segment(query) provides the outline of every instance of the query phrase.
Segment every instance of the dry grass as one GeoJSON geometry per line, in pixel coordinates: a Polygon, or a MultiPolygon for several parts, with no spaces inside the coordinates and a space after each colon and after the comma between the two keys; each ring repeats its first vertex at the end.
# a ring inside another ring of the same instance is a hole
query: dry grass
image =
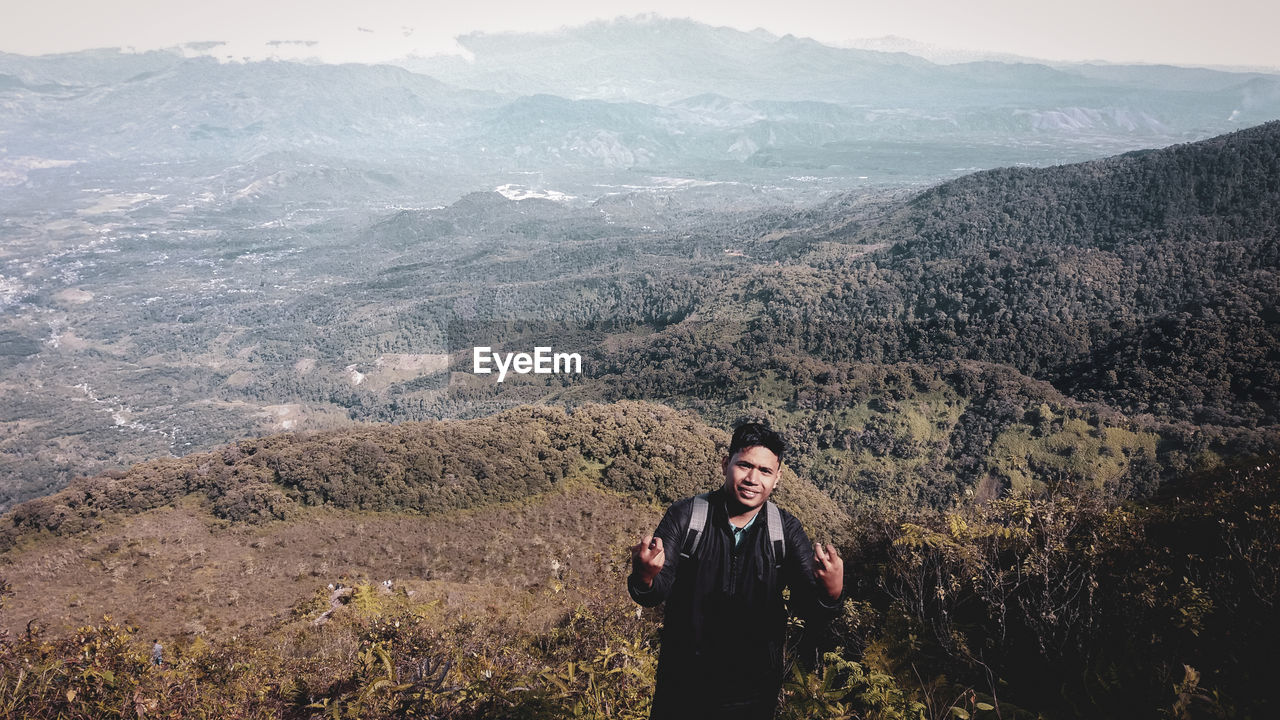
{"type": "Polygon", "coordinates": [[[538,627],[554,621],[583,594],[613,583],[621,594],[628,544],[657,524],[659,511],[635,500],[604,491],[578,480],[528,500],[430,517],[308,508],[299,519],[260,526],[231,525],[213,518],[199,501],[192,499],[123,519],[88,535],[40,539],[6,555],[3,574],[15,591],[0,619],[9,630],[19,633],[31,619],[53,629],[68,629],[100,619],[103,613],[140,628],[144,635],[171,638],[210,633],[246,632],[281,622],[328,584],[391,581],[416,602],[433,603],[451,615],[514,616],[538,627]]]}

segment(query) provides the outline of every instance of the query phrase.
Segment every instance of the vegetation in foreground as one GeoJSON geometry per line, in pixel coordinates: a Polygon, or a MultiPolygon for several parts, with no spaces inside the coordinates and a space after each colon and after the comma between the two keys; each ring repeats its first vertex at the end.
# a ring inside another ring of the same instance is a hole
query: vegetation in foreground
{"type": "MultiPolygon", "coordinates": [[[[845,550],[850,574],[845,612],[822,634],[795,629],[781,718],[1134,718],[1269,717],[1277,710],[1266,662],[1280,635],[1274,612],[1280,589],[1280,460],[1268,457],[1181,478],[1144,504],[1120,503],[1085,487],[1033,495],[1024,492],[954,510],[890,514],[873,511],[853,523],[845,550]]],[[[0,713],[5,717],[80,718],[237,717],[646,718],[657,653],[656,617],[629,605],[620,590],[626,562],[620,558],[592,581],[581,580],[579,600],[548,625],[524,622],[518,610],[491,606],[458,612],[367,580],[300,600],[289,617],[235,636],[188,636],[171,642],[161,667],[149,662],[150,638],[109,618],[64,635],[32,627],[0,638],[0,713]]],[[[550,585],[536,591],[548,598],[566,588],[550,585]]]]}

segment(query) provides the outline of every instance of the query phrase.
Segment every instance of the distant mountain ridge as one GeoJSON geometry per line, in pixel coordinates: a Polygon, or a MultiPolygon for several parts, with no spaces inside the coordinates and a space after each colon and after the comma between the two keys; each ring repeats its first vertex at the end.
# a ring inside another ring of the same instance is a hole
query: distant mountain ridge
{"type": "MultiPolygon", "coordinates": [[[[606,21],[541,34],[469,34],[458,40],[473,55],[466,59],[450,56],[405,59],[402,65],[458,84],[504,92],[543,92],[573,98],[627,99],[663,104],[714,91],[744,101],[758,100],[838,102],[860,107],[976,106],[1019,102],[1024,104],[1052,102],[1058,105],[1090,107],[1122,86],[1131,92],[1126,101],[1168,103],[1176,97],[1141,96],[1159,89],[1200,92],[1238,88],[1261,77],[1274,85],[1277,76],[1260,73],[1232,73],[1165,66],[1064,64],[1011,57],[987,58],[940,66],[923,58],[887,47],[874,49],[829,46],[807,38],[745,32],[679,19],[644,16],[606,21]]],[[[1254,123],[1276,117],[1263,115],[1250,115],[1254,123]]]]}
{"type": "Polygon", "coordinates": [[[388,65],[332,65],[276,61],[230,64],[173,50],[132,53],[104,50],[37,57],[0,54],[1,129],[9,154],[77,161],[123,158],[174,159],[227,156],[245,161],[266,153],[299,150],[388,162],[416,158],[451,171],[488,175],[532,168],[553,171],[659,169],[669,174],[746,173],[771,181],[770,167],[883,179],[896,173],[877,156],[882,152],[896,161],[899,173],[939,178],[955,171],[1021,163],[1042,165],[1201,138],[1280,117],[1280,76],[1155,66],[1073,66],[985,61],[941,66],[905,53],[830,47],[810,39],[743,32],[682,20],[651,17],[608,21],[542,34],[471,34],[459,39],[474,57],[409,58],[397,70],[388,65]],[[958,163],[931,166],[929,160],[946,149],[964,148],[958,163]],[[722,106],[690,99],[727,97],[722,106]]]}

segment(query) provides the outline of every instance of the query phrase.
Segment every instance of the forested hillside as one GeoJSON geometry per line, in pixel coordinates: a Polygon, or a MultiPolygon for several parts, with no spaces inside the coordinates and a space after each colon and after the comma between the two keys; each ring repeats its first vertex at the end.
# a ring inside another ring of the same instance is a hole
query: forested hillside
{"type": "Polygon", "coordinates": [[[997,170],[974,175],[930,189],[880,219],[817,238],[861,245],[890,244],[886,252],[870,257],[823,245],[800,256],[811,269],[797,277],[765,274],[753,281],[748,295],[766,300],[763,332],[799,339],[801,349],[821,357],[890,362],[961,358],[1009,365],[1080,400],[1099,400],[1120,410],[1215,425],[1274,425],[1280,417],[1280,315],[1277,310],[1280,219],[1280,124],[1273,123],[1208,141],[1057,168],[997,170]]]}
{"type": "MultiPolygon", "coordinates": [[[[292,518],[303,506],[435,515],[529,498],[550,490],[567,477],[584,474],[597,479],[600,487],[648,502],[668,503],[717,485],[719,457],[727,445],[727,434],[664,406],[626,402],[608,405],[584,405],[570,414],[558,407],[527,406],[478,420],[367,426],[358,429],[311,434],[289,434],[244,441],[217,452],[141,463],[128,471],[82,479],[58,494],[24,503],[7,517],[6,546],[40,533],[68,534],[91,529],[112,518],[136,514],[196,497],[213,516],[231,522],[259,523],[292,518]]],[[[797,513],[829,531],[838,526],[841,514],[830,500],[813,491],[806,481],[796,478],[786,484],[797,513]]]]}
{"type": "MultiPolygon", "coordinates": [[[[1046,478],[1123,486],[1141,495],[1186,469],[1275,446],[1280,378],[1280,331],[1277,235],[1280,231],[1280,123],[1204,142],[1060,168],[995,170],[947,183],[893,207],[865,208],[850,200],[774,220],[768,233],[758,229],[741,247],[759,260],[708,273],[699,286],[657,275],[644,288],[650,305],[677,308],[680,321],[614,340],[591,361],[597,375],[560,397],[646,398],[691,407],[720,423],[749,408],[761,408],[798,439],[802,471],[841,502],[946,505],[967,494],[1017,486],[1042,487],[1046,478]]],[[[619,310],[616,322],[656,323],[655,317],[619,310]]]]}

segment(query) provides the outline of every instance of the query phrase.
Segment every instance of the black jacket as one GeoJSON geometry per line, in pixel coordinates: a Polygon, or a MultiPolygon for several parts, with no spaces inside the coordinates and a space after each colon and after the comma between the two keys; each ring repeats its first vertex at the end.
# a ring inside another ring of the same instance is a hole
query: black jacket
{"type": "Polygon", "coordinates": [[[657,684],[651,718],[706,718],[722,708],[735,718],[771,717],[782,677],[783,646],[788,612],[805,618],[809,629],[826,622],[839,606],[839,598],[829,599],[815,580],[813,548],[799,521],[785,510],[781,511],[786,550],[781,568],[773,568],[763,507],[735,551],[723,489],[710,494],[707,526],[694,558],[682,559],[680,554],[690,520],[693,498],[678,501],[669,508],[654,534],[663,540],[665,566],[647,590],[632,576],[627,587],[634,601],[648,608],[666,601],[657,684]],[[783,588],[790,587],[790,602],[784,602],[783,588]]]}

